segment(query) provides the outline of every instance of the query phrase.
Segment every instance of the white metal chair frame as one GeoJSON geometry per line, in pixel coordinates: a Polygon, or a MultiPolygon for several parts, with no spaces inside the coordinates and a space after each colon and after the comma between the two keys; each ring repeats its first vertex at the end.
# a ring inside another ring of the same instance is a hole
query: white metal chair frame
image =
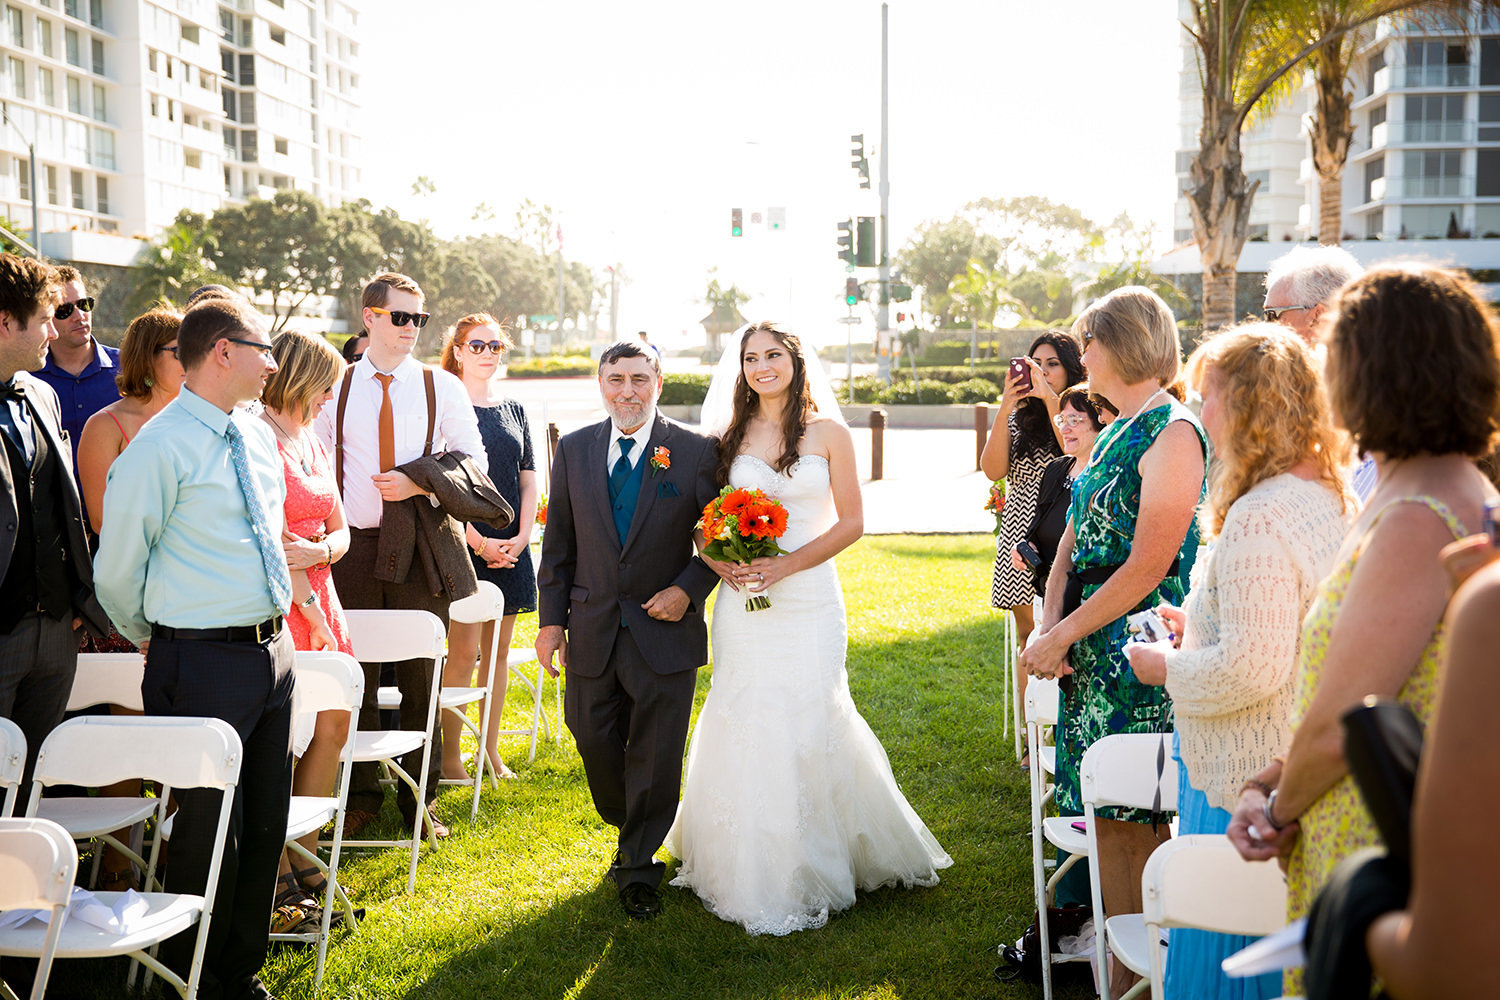
{"type": "MultiPolygon", "coordinates": [[[[149,797],[95,797],[44,798],[36,815],[59,823],[78,841],[95,840],[112,847],[146,873],[149,867],[141,851],[115,838],[114,831],[144,823],[158,809],[158,799],[149,797]]],[[[138,653],[80,653],[66,708],[70,712],[111,703],[135,711],[143,711],[141,685],[144,672],[144,657],[138,653]]],[[[103,851],[95,850],[90,879],[96,881],[103,851]]],[[[150,876],[146,876],[145,888],[151,888],[150,876]]],[[[73,784],[89,786],[90,782],[78,781],[73,784]]]]}
{"type": "MultiPolygon", "coordinates": [[[[430,658],[433,662],[425,731],[387,730],[356,732],[353,761],[379,763],[411,789],[416,799],[416,818],[410,840],[342,840],[343,848],[409,847],[411,852],[406,892],[414,893],[417,864],[424,835],[430,849],[437,850],[438,842],[427,812],[425,793],[433,746],[432,734],[441,697],[446,637],[440,618],[427,611],[402,609],[349,609],[344,611],[354,657],[361,662],[383,662],[430,658]],[[422,751],[420,775],[415,779],[401,768],[397,758],[420,747],[422,751]]],[[[332,847],[332,841],[319,841],[319,847],[332,847]]]]}
{"type": "Polygon", "coordinates": [[[1277,864],[1245,861],[1224,835],[1189,835],[1174,839],[1157,847],[1146,863],[1142,878],[1143,913],[1152,997],[1160,999],[1164,994],[1164,959],[1159,932],[1161,928],[1193,928],[1227,934],[1261,936],[1280,930],[1286,920],[1286,882],[1277,864]]]}
{"type": "Polygon", "coordinates": [[[11,817],[19,792],[19,788],[24,772],[27,747],[24,734],[12,720],[0,716],[0,789],[4,789],[4,797],[0,804],[0,818],[11,817]]]}
{"type": "MultiPolygon", "coordinates": [[[[498,788],[500,779],[486,752],[486,737],[492,711],[503,710],[503,705],[495,706],[494,681],[498,667],[498,629],[495,631],[489,653],[490,673],[479,686],[442,687],[440,709],[453,715],[476,739],[475,772],[473,779],[440,779],[441,784],[472,784],[471,825],[476,821],[484,778],[488,773],[493,787],[498,788]],[[467,712],[467,706],[477,702],[481,704],[480,719],[477,727],[467,712]]],[[[449,611],[450,623],[481,625],[488,622],[498,623],[504,614],[504,597],[498,587],[490,581],[480,580],[475,594],[451,603],[449,611]]],[[[472,676],[473,665],[469,663],[469,675],[472,676]]]]}
{"type": "MultiPolygon", "coordinates": [[[[76,848],[66,830],[48,820],[20,818],[0,818],[0,911],[18,909],[51,909],[48,928],[42,942],[38,965],[30,995],[31,1000],[41,1000],[45,993],[54,957],[59,945],[78,864],[76,848]]],[[[0,990],[10,995],[8,988],[0,982],[0,990]]]]}
{"type": "MultiPolygon", "coordinates": [[[[1136,914],[1108,916],[1103,909],[1097,839],[1096,809],[1102,805],[1173,812],[1177,811],[1178,769],[1171,751],[1171,733],[1147,734],[1112,734],[1090,745],[1080,765],[1080,789],[1084,807],[1095,934],[1095,953],[1101,1000],[1110,1000],[1108,954],[1112,955],[1140,976],[1150,977],[1143,916],[1136,914]]],[[[1130,1000],[1149,988],[1149,978],[1143,978],[1120,999],[1130,1000]]]]}
{"type": "Polygon", "coordinates": [[[322,711],[347,711],[351,714],[349,734],[340,756],[339,771],[333,796],[293,796],[290,803],[286,847],[316,867],[326,880],[320,928],[317,932],[272,934],[271,940],[317,942],[314,994],[319,991],[324,973],[333,909],[336,904],[344,912],[344,924],[353,933],[358,933],[354,909],[337,877],[343,841],[342,832],[364,683],[363,671],[358,662],[344,653],[297,651],[295,663],[295,705],[297,714],[315,714],[322,711]],[[331,821],[334,827],[328,863],[302,847],[298,839],[318,830],[331,821]]]}
{"type": "MultiPolygon", "coordinates": [[[[219,719],[188,717],[88,716],[63,722],[42,742],[26,816],[34,819],[44,786],[59,783],[79,783],[96,786],[136,777],[157,781],[163,786],[155,819],[161,827],[172,787],[216,788],[223,791],[204,895],[154,892],[140,893],[149,906],[143,925],[124,934],[115,934],[79,922],[59,923],[56,958],[90,958],[128,955],[170,983],[185,1000],[194,1000],[197,993],[233,803],[243,757],[241,742],[234,729],[219,719]],[[190,969],[186,982],[146,950],[196,924],[198,928],[190,969]]],[[[55,930],[51,923],[46,932],[30,924],[0,931],[0,954],[40,958],[47,947],[46,936],[55,930]]],[[[124,893],[96,892],[99,902],[112,907],[124,893]]],[[[160,837],[153,844],[148,867],[148,880],[159,858],[160,837]]]]}

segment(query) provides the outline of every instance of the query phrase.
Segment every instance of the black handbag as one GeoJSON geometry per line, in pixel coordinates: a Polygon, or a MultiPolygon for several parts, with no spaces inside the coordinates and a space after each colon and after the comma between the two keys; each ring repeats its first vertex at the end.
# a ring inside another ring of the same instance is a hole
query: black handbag
{"type": "MultiPolygon", "coordinates": [[[[1024,933],[1018,945],[1005,945],[999,950],[1005,964],[994,969],[994,977],[1001,982],[1019,980],[1040,985],[1042,981],[1042,949],[1038,914],[1034,914],[1033,920],[1024,933]]],[[[1049,944],[1054,950],[1061,937],[1076,936],[1092,915],[1091,907],[1080,904],[1070,904],[1064,907],[1048,907],[1049,944]]]]}
{"type": "Polygon", "coordinates": [[[1348,711],[1341,720],[1345,736],[1345,753],[1351,775],[1357,784],[1391,858],[1410,866],[1412,806],[1423,741],[1422,724],[1410,709],[1396,701],[1369,696],[1360,707],[1348,711]]]}

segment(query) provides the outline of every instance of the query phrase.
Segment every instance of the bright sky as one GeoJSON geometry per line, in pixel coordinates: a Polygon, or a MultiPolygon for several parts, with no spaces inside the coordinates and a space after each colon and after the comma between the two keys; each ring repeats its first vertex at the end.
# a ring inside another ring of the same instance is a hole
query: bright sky
{"type": "MultiPolygon", "coordinates": [[[[779,319],[815,342],[843,341],[843,263],[835,257],[835,223],[852,215],[878,215],[880,4],[871,0],[763,0],[755,4],[699,0],[421,0],[365,0],[361,17],[366,196],[430,223],[442,235],[511,230],[515,210],[525,198],[554,207],[563,225],[566,257],[587,262],[597,273],[617,262],[627,280],[620,291],[620,330],[648,329],[661,342],[698,341],[709,269],[753,295],[746,317],[779,319]],[[873,189],[861,192],[847,155],[853,133],[865,134],[873,189]],[[750,213],[784,205],[788,228],[775,233],[751,224],[750,213]],[[437,193],[416,199],[410,185],[419,174],[432,178],[437,193]],[[745,209],[745,237],[730,238],[730,211],[745,209]],[[494,221],[471,221],[480,202],[495,209],[494,221]]],[[[890,6],[890,217],[893,254],[923,220],[949,218],[970,199],[1040,195],[1075,206],[1103,222],[1122,210],[1170,235],[1179,33],[1172,0],[894,0],[890,6]]]]}

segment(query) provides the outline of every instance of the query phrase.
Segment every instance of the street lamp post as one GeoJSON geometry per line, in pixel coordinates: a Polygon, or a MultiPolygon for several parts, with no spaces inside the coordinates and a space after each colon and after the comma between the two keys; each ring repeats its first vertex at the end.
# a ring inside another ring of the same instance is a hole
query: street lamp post
{"type": "Polygon", "coordinates": [[[35,143],[27,138],[15,121],[9,117],[7,108],[0,104],[0,120],[10,125],[27,145],[29,156],[29,175],[32,215],[32,253],[40,259],[40,237],[38,195],[38,183],[35,143]]]}

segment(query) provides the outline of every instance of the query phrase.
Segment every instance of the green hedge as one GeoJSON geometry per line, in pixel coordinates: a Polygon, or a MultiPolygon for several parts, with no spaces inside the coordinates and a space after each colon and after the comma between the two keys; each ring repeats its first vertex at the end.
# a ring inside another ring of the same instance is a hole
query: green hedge
{"type": "Polygon", "coordinates": [[[663,387],[658,401],[660,405],[697,405],[702,403],[712,378],[710,374],[699,374],[666,373],[663,377],[663,387]]]}
{"type": "Polygon", "coordinates": [[[544,356],[528,361],[513,362],[508,365],[507,372],[508,377],[561,377],[594,375],[597,371],[597,364],[587,355],[560,355],[556,356],[544,356]]]}
{"type": "MultiPolygon", "coordinates": [[[[996,401],[1001,391],[989,380],[975,379],[951,385],[940,381],[924,379],[914,382],[908,378],[887,386],[874,376],[856,376],[853,381],[854,403],[895,405],[916,404],[934,405],[955,403],[966,404],[996,401]]],[[[834,385],[840,402],[847,401],[845,383],[839,382],[834,385]]]]}
{"type": "MultiPolygon", "coordinates": [[[[917,374],[919,378],[954,384],[967,381],[973,378],[981,378],[1002,386],[1007,375],[1009,362],[1002,363],[990,362],[977,364],[972,371],[967,365],[943,367],[917,367],[917,374]]],[[[912,376],[910,365],[898,368],[892,367],[892,378],[909,380],[912,376]]]]}

